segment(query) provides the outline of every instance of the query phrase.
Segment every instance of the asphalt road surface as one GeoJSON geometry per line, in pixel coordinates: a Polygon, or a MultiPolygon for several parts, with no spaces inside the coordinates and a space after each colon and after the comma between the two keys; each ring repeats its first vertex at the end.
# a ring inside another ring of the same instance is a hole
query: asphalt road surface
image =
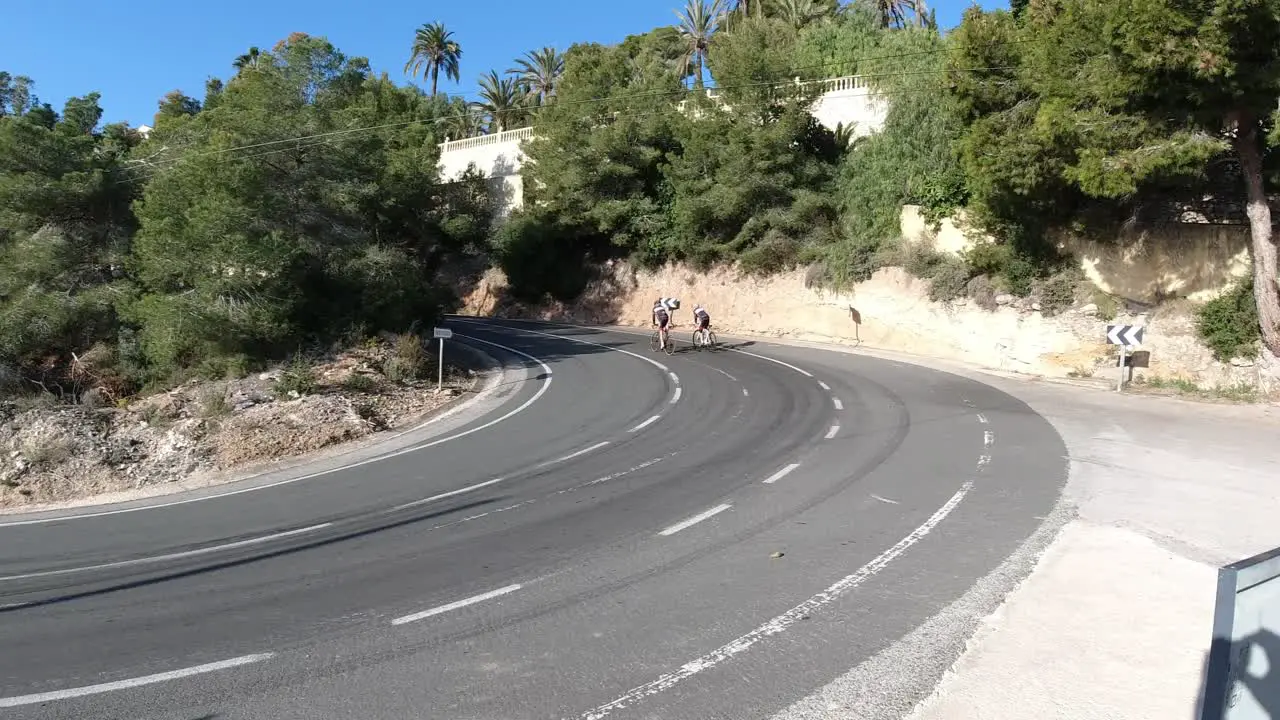
{"type": "Polygon", "coordinates": [[[0,517],[0,717],[188,720],[478,718],[765,718],[883,649],[956,599],[1030,535],[1055,503],[1066,478],[1065,448],[1053,428],[1022,402],[977,382],[909,365],[841,353],[737,343],[706,353],[685,348],[672,356],[652,353],[644,335],[534,323],[454,320],[455,340],[482,349],[524,378],[508,387],[500,405],[418,448],[292,483],[236,485],[124,507],[102,506],[59,515],[0,517]]]}

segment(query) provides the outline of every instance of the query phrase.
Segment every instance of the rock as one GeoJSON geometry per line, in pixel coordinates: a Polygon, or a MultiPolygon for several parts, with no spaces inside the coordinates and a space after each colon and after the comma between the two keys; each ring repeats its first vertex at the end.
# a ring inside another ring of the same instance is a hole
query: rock
{"type": "Polygon", "coordinates": [[[1080,314],[1092,316],[1098,314],[1098,306],[1093,303],[1089,303],[1079,308],[1078,311],[1080,314]]]}
{"type": "Polygon", "coordinates": [[[1014,301],[1014,297],[1010,294],[1000,294],[995,297],[995,301],[998,305],[1002,306],[1006,306],[1010,304],[1014,301]]]}
{"type": "Polygon", "coordinates": [[[1041,311],[1042,307],[1041,303],[1037,302],[1032,302],[1030,308],[1034,311],[1041,311]]]}
{"type": "Polygon", "coordinates": [[[1230,364],[1234,367],[1253,367],[1257,364],[1253,361],[1245,358],[1236,357],[1230,360],[1230,364]]]}

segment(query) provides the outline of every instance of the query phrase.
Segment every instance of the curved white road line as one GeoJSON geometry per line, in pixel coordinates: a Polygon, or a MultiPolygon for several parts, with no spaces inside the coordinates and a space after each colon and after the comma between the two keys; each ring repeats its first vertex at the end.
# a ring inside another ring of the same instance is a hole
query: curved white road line
{"type": "Polygon", "coordinates": [[[792,463],[782,468],[762,482],[765,484],[773,484],[792,472],[800,466],[800,463],[792,463]]]}
{"type": "Polygon", "coordinates": [[[677,670],[663,675],[651,682],[637,687],[610,702],[582,713],[578,720],[600,720],[617,710],[635,705],[647,698],[669,689],[684,680],[732,658],[768,637],[782,632],[876,575],[940,524],[961,502],[975,483],[971,480],[963,484],[959,490],[927,520],[896,544],[851,574],[840,579],[821,592],[748,633],[709,653],[684,664],[677,670]]]}
{"type": "Polygon", "coordinates": [[[400,505],[392,508],[390,512],[393,512],[430,503],[432,502],[467,493],[502,482],[504,478],[493,479],[455,490],[442,493],[425,498],[400,505]]]}
{"type": "MultiPolygon", "coordinates": [[[[536,335],[564,340],[617,352],[639,359],[660,369],[665,373],[670,373],[669,367],[657,361],[634,352],[569,336],[561,335],[523,328],[514,328],[507,326],[507,329],[512,329],[536,335]]],[[[458,318],[464,322],[469,322],[483,326],[487,324],[479,320],[458,318]]],[[[595,328],[557,323],[555,324],[582,329],[594,330],[595,328]]]]}
{"type": "Polygon", "coordinates": [[[273,657],[275,653],[264,653],[243,656],[226,660],[158,674],[108,683],[37,694],[0,698],[0,708],[20,706],[73,698],[131,688],[242,666],[263,661],[273,657]]]}
{"type": "Polygon", "coordinates": [[[547,461],[535,466],[535,469],[540,469],[552,465],[576,458],[611,444],[611,441],[603,441],[591,446],[553,460],[547,461]]]}
{"type": "Polygon", "coordinates": [[[682,396],[682,388],[678,385],[674,390],[671,400],[670,399],[669,404],[676,404],[682,396]]]}
{"type": "Polygon", "coordinates": [[[459,335],[518,355],[534,362],[543,369],[545,376],[543,384],[535,394],[521,405],[498,418],[471,429],[429,442],[337,467],[275,482],[208,495],[134,507],[9,522],[0,522],[0,528],[52,523],[151,510],[217,499],[278,487],[359,467],[439,445],[487,429],[524,411],[545,394],[552,382],[552,370],[545,362],[527,353],[493,342],[464,335],[459,335]]]}
{"type": "Polygon", "coordinates": [[[523,585],[517,583],[485,593],[416,613],[397,618],[391,621],[391,625],[400,625],[420,620],[505,595],[522,589],[523,585]]]}
{"type": "Polygon", "coordinates": [[[735,348],[727,348],[731,351],[775,363],[793,370],[807,377],[814,378],[812,374],[805,370],[789,363],[773,358],[742,350],[735,348]]]}
{"type": "Polygon", "coordinates": [[[627,432],[632,433],[637,432],[652,424],[660,419],[661,415],[654,415],[649,418],[627,432]]]}
{"type": "Polygon", "coordinates": [[[334,523],[321,524],[260,537],[193,550],[121,561],[101,564],[1,577],[0,583],[12,581],[69,574],[88,571],[140,565],[199,556],[224,550],[250,546],[331,527],[334,523]]]}

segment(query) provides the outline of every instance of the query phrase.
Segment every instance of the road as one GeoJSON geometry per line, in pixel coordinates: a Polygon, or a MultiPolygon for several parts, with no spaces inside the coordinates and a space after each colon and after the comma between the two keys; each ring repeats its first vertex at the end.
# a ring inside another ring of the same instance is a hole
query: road
{"type": "Polygon", "coordinates": [[[839,353],[741,343],[713,352],[652,353],[644,336],[543,324],[451,320],[457,339],[483,350],[525,376],[500,406],[415,449],[295,482],[223,487],[214,493],[155,501],[154,507],[92,508],[73,516],[0,518],[0,716],[18,718],[238,719],[259,718],[765,718],[909,633],[991,571],[1037,528],[1059,497],[1067,472],[1064,444],[1049,423],[1013,397],[975,381],[910,365],[839,353]]]}

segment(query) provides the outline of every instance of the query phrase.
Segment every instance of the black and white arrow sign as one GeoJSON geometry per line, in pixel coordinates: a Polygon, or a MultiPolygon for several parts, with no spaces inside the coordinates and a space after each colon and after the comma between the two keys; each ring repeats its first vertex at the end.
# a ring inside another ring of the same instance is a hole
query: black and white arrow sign
{"type": "Polygon", "coordinates": [[[1106,333],[1108,344],[1132,346],[1141,346],[1144,333],[1144,326],[1120,325],[1108,325],[1106,333]]]}

